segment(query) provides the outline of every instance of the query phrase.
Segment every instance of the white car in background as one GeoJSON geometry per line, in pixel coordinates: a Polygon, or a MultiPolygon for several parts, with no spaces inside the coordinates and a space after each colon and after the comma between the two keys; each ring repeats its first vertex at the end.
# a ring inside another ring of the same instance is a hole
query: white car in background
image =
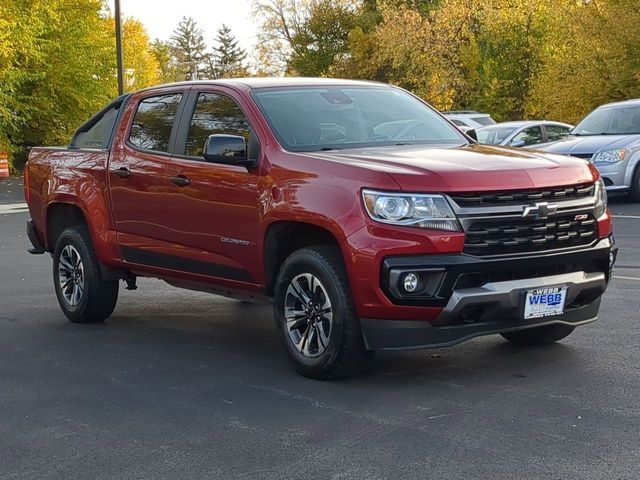
{"type": "Polygon", "coordinates": [[[484,126],[491,125],[496,123],[489,114],[481,113],[474,111],[448,111],[446,112],[442,112],[445,117],[464,132],[465,132],[471,129],[476,129],[484,126]]]}
{"type": "Polygon", "coordinates": [[[568,136],[573,128],[573,126],[568,124],[551,121],[509,121],[475,129],[476,136],[479,143],[483,144],[509,146],[516,147],[529,147],[559,140],[568,136]]]}

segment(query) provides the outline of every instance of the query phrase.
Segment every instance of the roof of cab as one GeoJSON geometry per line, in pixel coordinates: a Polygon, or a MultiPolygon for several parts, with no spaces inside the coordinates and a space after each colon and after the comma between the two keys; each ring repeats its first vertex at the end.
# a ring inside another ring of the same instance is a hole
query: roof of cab
{"type": "Polygon", "coordinates": [[[243,86],[250,89],[289,87],[320,86],[387,86],[383,83],[370,81],[324,78],[298,77],[250,77],[248,78],[241,78],[210,80],[186,81],[154,86],[143,90],[149,90],[163,87],[178,86],[203,85],[220,85],[234,87],[243,86]]]}

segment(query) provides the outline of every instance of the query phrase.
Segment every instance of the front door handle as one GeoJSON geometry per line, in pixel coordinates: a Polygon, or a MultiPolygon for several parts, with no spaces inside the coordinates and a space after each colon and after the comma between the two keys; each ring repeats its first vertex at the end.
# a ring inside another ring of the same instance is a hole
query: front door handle
{"type": "Polygon", "coordinates": [[[179,175],[171,177],[171,182],[177,186],[180,187],[185,187],[189,185],[190,185],[190,181],[186,176],[182,175],[179,175]]]}
{"type": "Polygon", "coordinates": [[[125,167],[122,167],[112,171],[118,177],[122,179],[126,179],[130,177],[131,173],[129,169],[125,167]]]}

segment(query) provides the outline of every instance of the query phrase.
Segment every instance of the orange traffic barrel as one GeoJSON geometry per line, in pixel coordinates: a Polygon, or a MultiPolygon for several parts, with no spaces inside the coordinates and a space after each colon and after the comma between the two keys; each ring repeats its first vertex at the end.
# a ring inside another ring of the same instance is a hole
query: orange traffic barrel
{"type": "Polygon", "coordinates": [[[5,178],[9,177],[9,175],[8,154],[5,152],[0,152],[0,178],[5,178]]]}

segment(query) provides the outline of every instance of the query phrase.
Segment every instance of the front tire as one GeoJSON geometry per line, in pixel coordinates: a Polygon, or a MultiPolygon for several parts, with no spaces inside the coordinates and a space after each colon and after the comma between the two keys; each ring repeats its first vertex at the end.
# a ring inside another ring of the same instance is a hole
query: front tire
{"type": "Polygon", "coordinates": [[[631,187],[629,192],[628,197],[630,201],[636,203],[640,203],[640,163],[635,169],[634,173],[632,177],[631,187]]]}
{"type": "Polygon", "coordinates": [[[279,272],[275,288],[274,314],[282,342],[296,370],[304,376],[317,379],[332,379],[354,375],[364,371],[373,352],[366,351],[359,320],[357,316],[340,250],[331,246],[316,246],[297,250],[286,259],[279,272]]]}
{"type": "Polygon", "coordinates": [[[523,330],[503,333],[501,335],[510,342],[517,345],[536,346],[550,344],[560,340],[572,333],[575,327],[563,324],[555,324],[551,325],[531,328],[523,330]]]}
{"type": "Polygon", "coordinates": [[[102,322],[111,315],[115,308],[117,302],[119,286],[119,281],[107,281],[101,278],[98,262],[94,254],[89,233],[85,226],[74,226],[66,229],[61,233],[57,241],[53,257],[53,274],[55,289],[59,304],[66,317],[74,323],[93,323],[102,322]]]}

